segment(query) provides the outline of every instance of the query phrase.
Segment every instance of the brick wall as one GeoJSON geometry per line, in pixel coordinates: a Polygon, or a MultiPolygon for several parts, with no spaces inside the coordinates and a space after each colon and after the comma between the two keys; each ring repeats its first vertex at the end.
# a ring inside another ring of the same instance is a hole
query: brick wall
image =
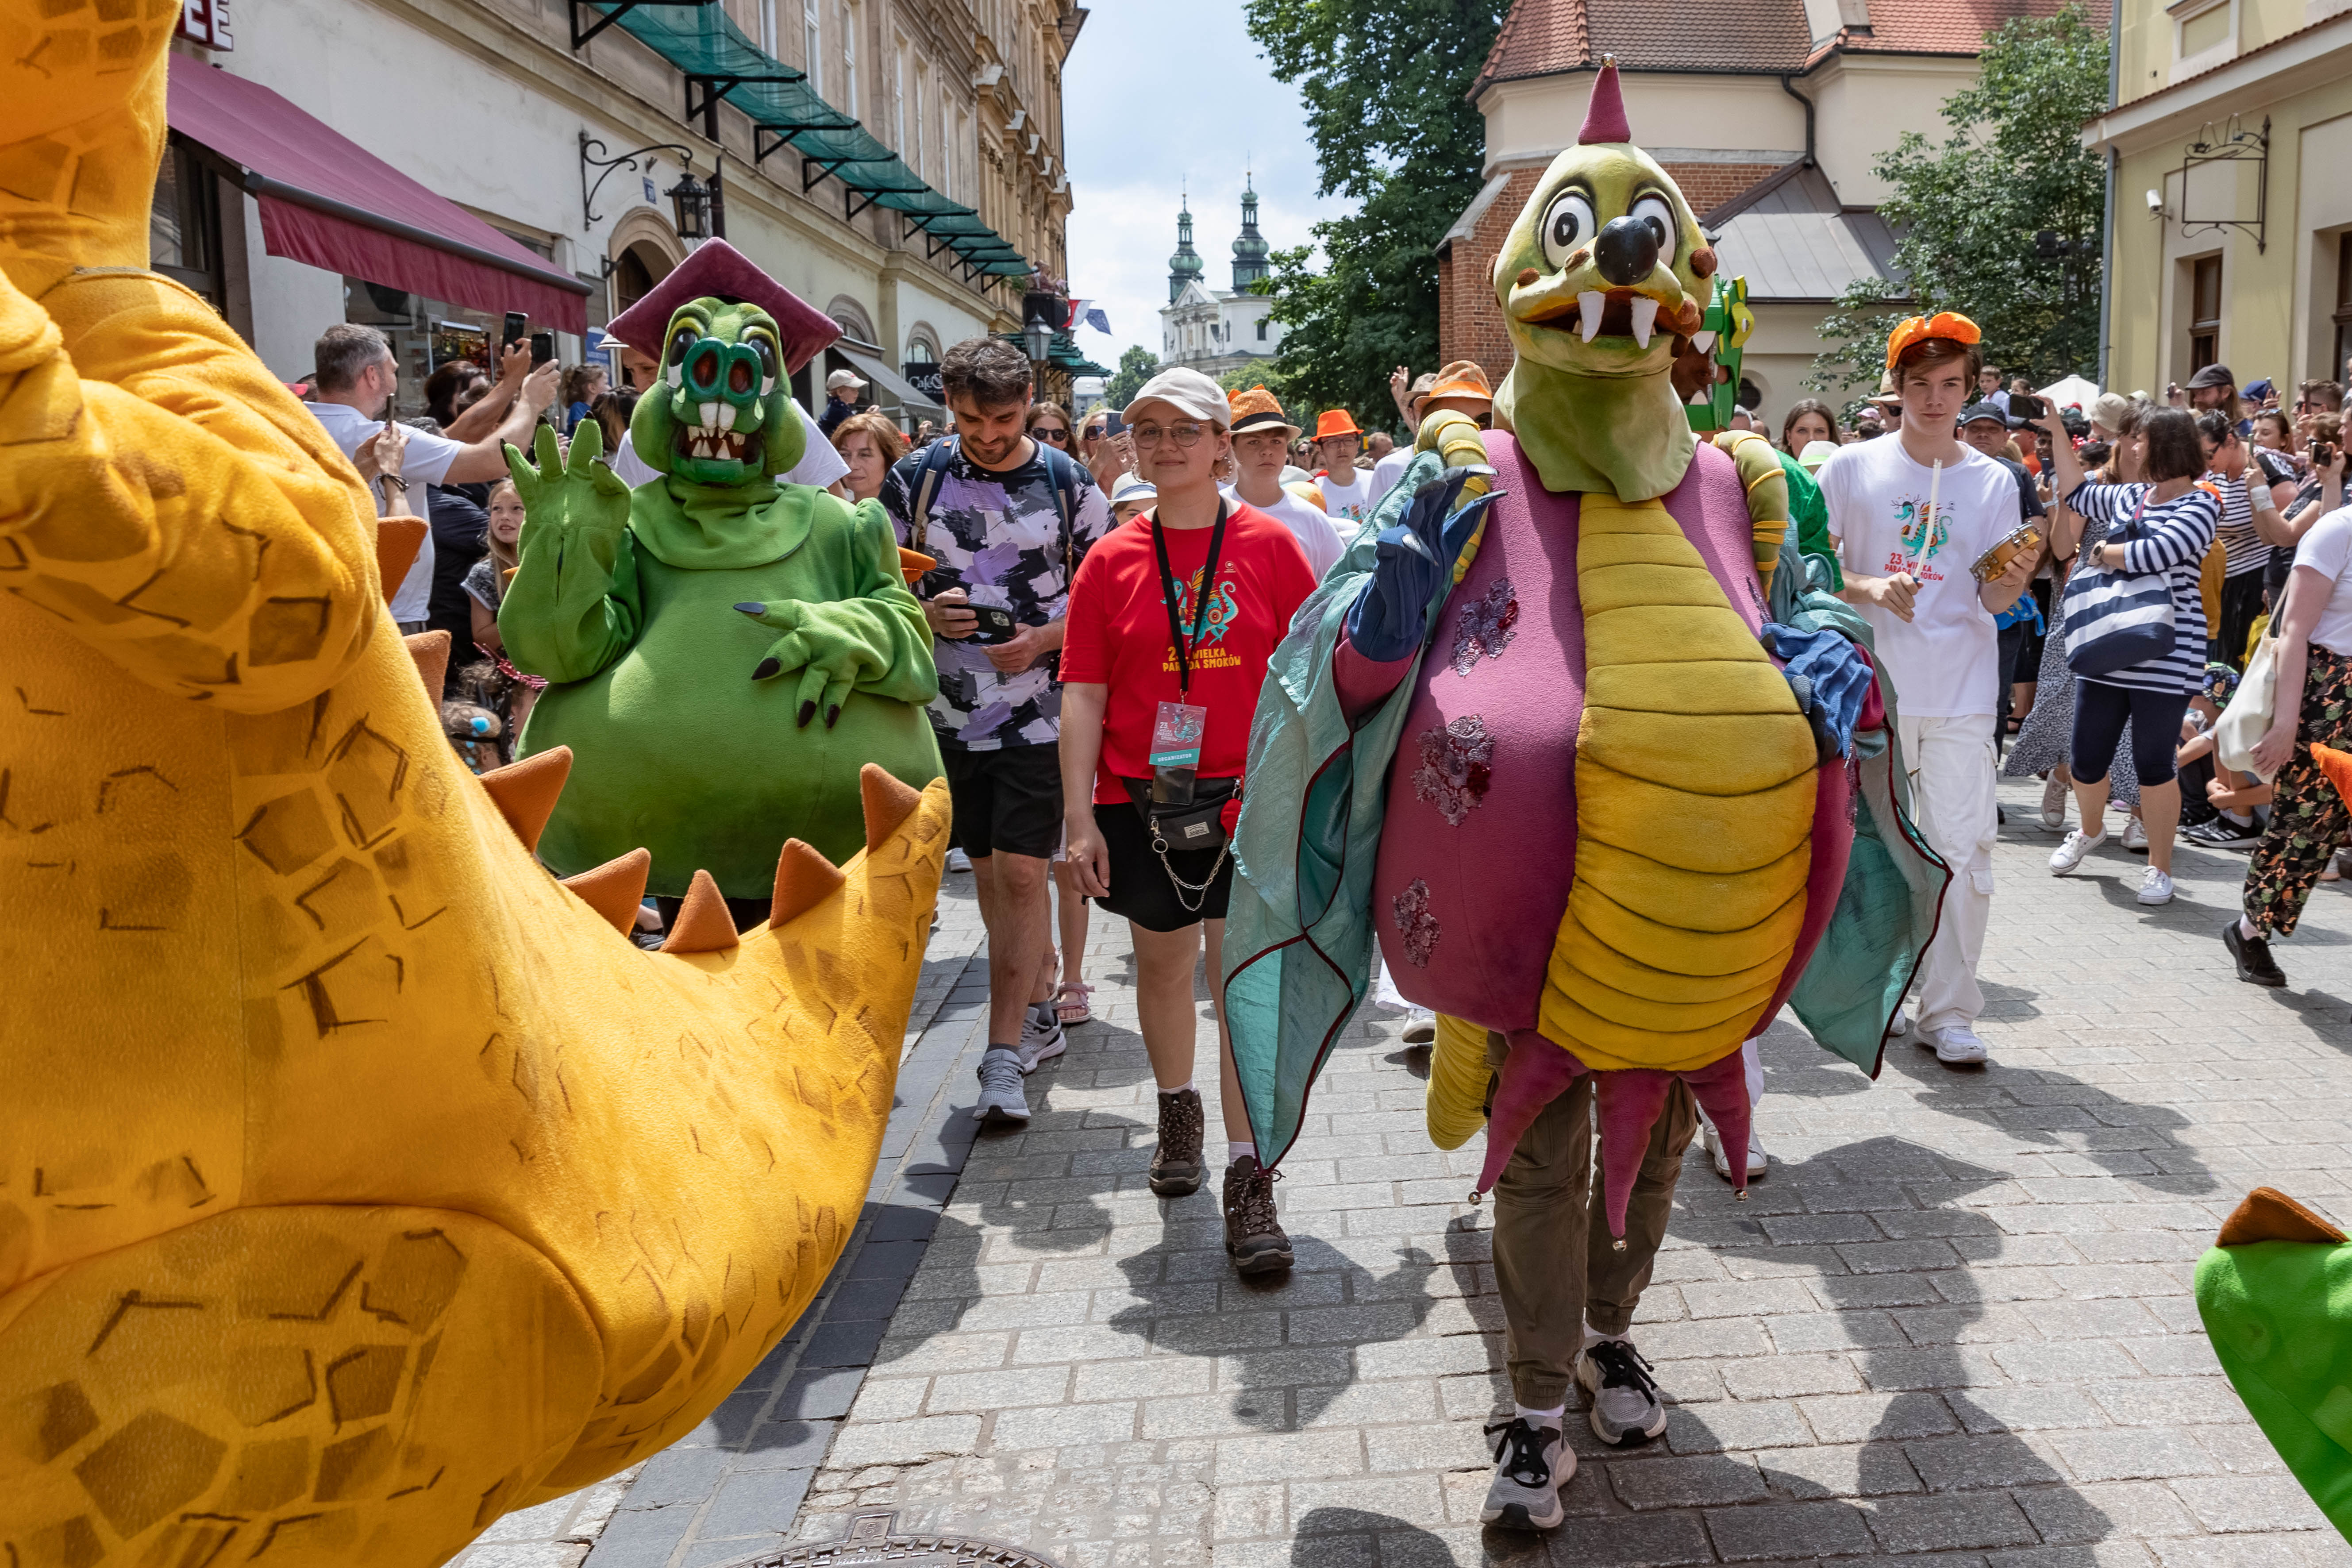
{"type": "MultiPolygon", "coordinates": [[[[1505,238],[1541,178],[1543,167],[1530,166],[1511,171],[1507,187],[1491,202],[1469,237],[1456,240],[1440,265],[1440,361],[1469,359],[1478,363],[1496,384],[1516,358],[1493,292],[1493,266],[1505,238]]],[[[1695,212],[1703,213],[1731,199],[1778,169],[1771,163],[1678,163],[1664,165],[1695,212]]]]}

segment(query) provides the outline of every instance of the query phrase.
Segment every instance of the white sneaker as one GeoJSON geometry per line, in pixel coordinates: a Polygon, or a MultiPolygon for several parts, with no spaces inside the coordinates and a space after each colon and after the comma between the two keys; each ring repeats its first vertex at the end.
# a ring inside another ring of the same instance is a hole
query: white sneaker
{"type": "Polygon", "coordinates": [[[1590,1335],[1575,1364],[1576,1381],[1589,1397],[1589,1424],[1601,1441],[1617,1447],[1634,1447],[1659,1436],[1666,1424],[1666,1415],[1650,1365],[1628,1338],[1590,1335]]]}
{"type": "Polygon", "coordinates": [[[1025,1016],[1018,1052],[1020,1069],[1024,1076],[1034,1072],[1041,1062],[1064,1055],[1067,1047],[1065,1031],[1049,1002],[1043,1016],[1034,1009],[1025,1016]]]}
{"type": "Polygon", "coordinates": [[[2066,820],[2066,804],[2072,793],[2071,787],[2064,782],[2053,776],[2045,784],[2040,813],[2040,820],[2045,829],[2054,832],[2064,831],[2066,820]]]}
{"type": "Polygon", "coordinates": [[[971,861],[965,851],[951,847],[948,852],[945,863],[945,869],[950,872],[970,873],[972,868],[971,861]]]}
{"type": "Polygon", "coordinates": [[[1899,1009],[1890,1026],[1888,1038],[1900,1039],[1909,1036],[1914,1026],[1914,1020],[1906,1011],[1899,1009]]]}
{"type": "Polygon", "coordinates": [[[1989,1058],[1988,1047],[1965,1025],[1952,1025],[1940,1029],[1921,1028],[1916,1038],[1921,1047],[1933,1049],[1938,1060],[1948,1065],[1983,1064],[1989,1058]]]}
{"type": "Polygon", "coordinates": [[[2147,837],[2144,821],[2137,816],[2127,817],[2121,834],[2120,846],[2127,851],[2145,851],[2147,847],[2147,837]]]}
{"type": "Polygon", "coordinates": [[[2174,896],[2173,882],[2168,874],[2158,868],[2151,865],[2144,872],[2142,884],[2137,895],[2139,904],[2153,906],[2168,903],[2174,896]]]}
{"type": "Polygon", "coordinates": [[[2065,839],[2050,858],[2049,866],[2053,874],[2062,876],[2074,873],[2088,852],[2105,844],[2107,836],[2103,830],[2095,837],[2088,837],[2080,828],[2069,832],[2065,839]]]}
{"type": "MultiPolygon", "coordinates": [[[[1717,1174],[1728,1182],[1732,1178],[1731,1164],[1725,1150],[1719,1131],[1711,1122],[1703,1125],[1703,1143],[1717,1174]]],[[[1751,1181],[1763,1177],[1769,1171],[1769,1158],[1760,1142],[1760,1139],[1751,1128],[1748,1158],[1747,1177],[1751,1181]]]]}

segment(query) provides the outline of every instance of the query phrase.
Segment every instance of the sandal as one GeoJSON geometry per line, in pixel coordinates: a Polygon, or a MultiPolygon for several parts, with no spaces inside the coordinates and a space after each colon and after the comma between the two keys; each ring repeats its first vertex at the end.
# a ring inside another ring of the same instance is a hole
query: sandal
{"type": "Polygon", "coordinates": [[[1085,982],[1063,982],[1056,989],[1054,1005],[1057,1019],[1066,1026],[1093,1022],[1089,1003],[1093,987],[1085,982]]]}

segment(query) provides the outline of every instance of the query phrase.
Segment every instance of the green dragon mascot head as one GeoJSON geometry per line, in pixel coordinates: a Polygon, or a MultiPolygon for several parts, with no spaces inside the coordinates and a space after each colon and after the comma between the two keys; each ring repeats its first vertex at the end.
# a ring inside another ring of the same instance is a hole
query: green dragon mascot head
{"type": "Polygon", "coordinates": [[[766,309],[708,296],[687,300],[673,311],[664,336],[659,383],[637,405],[630,423],[634,446],[650,468],[698,484],[727,485],[787,473],[806,450],[805,428],[790,409],[783,330],[766,309]]]}
{"type": "Polygon", "coordinates": [[[1515,435],[1552,491],[1608,491],[1629,502],[1663,495],[1682,479],[1696,444],[1676,387],[1716,374],[1699,337],[1717,260],[1677,185],[1630,137],[1613,61],[1598,77],[1579,142],[1556,157],[1509,232],[1496,258],[1493,282],[1517,358],[1494,400],[1495,423],[1515,435]]]}

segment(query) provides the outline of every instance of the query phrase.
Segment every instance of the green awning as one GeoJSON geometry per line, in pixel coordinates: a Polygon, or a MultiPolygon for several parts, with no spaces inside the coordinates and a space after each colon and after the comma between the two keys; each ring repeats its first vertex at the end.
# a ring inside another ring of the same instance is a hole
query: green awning
{"type": "Polygon", "coordinates": [[[802,154],[803,192],[830,176],[844,186],[845,216],[877,205],[899,212],[933,237],[932,258],[950,248],[969,274],[993,277],[1026,276],[1032,268],[1020,253],[982,221],[975,211],[933,189],[854,118],[835,109],[810,87],[806,74],[767,55],[729,17],[722,5],[651,0],[586,0],[593,11],[647,46],[688,79],[688,107],[691,116],[697,80],[744,113],[754,125],[755,163],[788,146],[802,154]]]}

